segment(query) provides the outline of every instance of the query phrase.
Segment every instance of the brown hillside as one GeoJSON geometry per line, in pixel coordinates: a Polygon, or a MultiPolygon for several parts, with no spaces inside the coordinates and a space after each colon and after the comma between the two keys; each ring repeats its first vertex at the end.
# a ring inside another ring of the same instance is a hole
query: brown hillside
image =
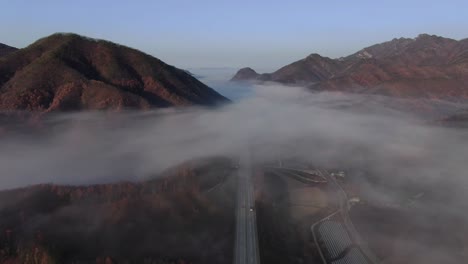
{"type": "Polygon", "coordinates": [[[49,111],[95,109],[111,109],[134,108],[145,109],[153,107],[181,106],[186,105],[214,105],[228,100],[182,70],[166,64],[158,59],[136,50],[106,41],[92,39],[73,34],[55,34],[39,40],[26,48],[20,50],[9,56],[0,59],[0,109],[7,110],[49,111]]]}
{"type": "Polygon", "coordinates": [[[192,162],[167,172],[156,179],[147,181],[81,186],[39,185],[0,192],[0,263],[36,264],[41,263],[153,263],[158,264],[181,263],[232,263],[232,251],[234,235],[235,180],[230,176],[231,170],[230,160],[222,158],[214,158],[201,163],[192,162]],[[106,258],[113,262],[103,262],[106,258]]]}
{"type": "Polygon", "coordinates": [[[16,48],[0,43],[0,57],[6,56],[7,55],[17,50],[16,48]]]}
{"type": "Polygon", "coordinates": [[[468,100],[468,39],[458,41],[441,37],[423,34],[413,39],[402,38],[371,46],[345,58],[332,59],[313,54],[304,59],[288,65],[270,74],[259,75],[254,79],[260,81],[264,80],[263,76],[268,76],[267,80],[288,84],[298,84],[307,86],[315,90],[327,90],[351,92],[380,94],[400,97],[459,100],[468,100]]]}

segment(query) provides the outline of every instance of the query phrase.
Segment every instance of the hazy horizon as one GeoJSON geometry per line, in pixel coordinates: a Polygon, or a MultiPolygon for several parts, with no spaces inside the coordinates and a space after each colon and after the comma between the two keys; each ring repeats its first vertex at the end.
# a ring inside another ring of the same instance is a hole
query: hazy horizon
{"type": "Polygon", "coordinates": [[[222,1],[210,1],[196,2],[180,0],[176,1],[141,1],[137,4],[123,1],[82,1],[74,3],[50,0],[41,2],[27,1],[15,1],[3,6],[4,14],[0,19],[0,43],[22,48],[42,37],[58,32],[71,32],[95,38],[109,40],[141,50],[175,66],[183,68],[212,67],[229,67],[278,68],[313,53],[334,58],[349,55],[367,46],[401,37],[413,38],[422,33],[432,34],[455,39],[467,38],[468,18],[465,11],[468,10],[468,3],[463,1],[393,1],[389,3],[362,1],[351,3],[299,1],[289,5],[285,5],[278,1],[238,1],[234,2],[222,1]]]}

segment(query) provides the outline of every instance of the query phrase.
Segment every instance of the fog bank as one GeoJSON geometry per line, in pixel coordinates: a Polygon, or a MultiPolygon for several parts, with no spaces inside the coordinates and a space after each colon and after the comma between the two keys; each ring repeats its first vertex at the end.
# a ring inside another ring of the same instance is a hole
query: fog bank
{"type": "Polygon", "coordinates": [[[273,159],[278,154],[302,157],[317,164],[337,167],[368,166],[383,175],[398,173],[410,174],[414,177],[437,178],[443,173],[455,177],[462,174],[466,166],[464,158],[468,155],[466,131],[427,125],[425,120],[419,119],[414,115],[387,107],[379,97],[330,93],[310,93],[299,88],[268,85],[257,85],[252,88],[250,96],[230,105],[215,109],[192,108],[156,110],[147,112],[136,112],[112,113],[92,112],[57,114],[46,118],[41,125],[46,132],[40,133],[4,133],[0,139],[0,185],[2,189],[40,183],[79,184],[103,183],[124,180],[140,180],[189,159],[217,155],[236,155],[249,146],[254,146],[257,160],[273,159]]]}

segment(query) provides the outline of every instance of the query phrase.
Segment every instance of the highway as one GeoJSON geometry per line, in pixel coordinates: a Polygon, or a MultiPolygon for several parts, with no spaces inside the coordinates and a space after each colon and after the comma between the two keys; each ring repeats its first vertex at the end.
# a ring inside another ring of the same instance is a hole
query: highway
{"type": "Polygon", "coordinates": [[[251,155],[250,151],[245,151],[241,156],[239,161],[237,198],[236,219],[236,238],[234,252],[234,264],[256,264],[260,263],[259,254],[257,231],[254,193],[252,179],[252,172],[251,155]]]}

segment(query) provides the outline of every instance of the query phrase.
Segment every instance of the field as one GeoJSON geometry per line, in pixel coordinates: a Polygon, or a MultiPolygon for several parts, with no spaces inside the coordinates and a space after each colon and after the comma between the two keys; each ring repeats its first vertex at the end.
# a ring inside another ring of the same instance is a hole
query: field
{"type": "Polygon", "coordinates": [[[309,185],[297,181],[284,176],[280,176],[275,174],[257,170],[255,177],[255,182],[257,193],[257,213],[261,262],[268,263],[314,263],[321,260],[311,235],[310,228],[312,224],[331,213],[334,209],[334,203],[333,198],[327,190],[326,187],[309,185]]]}

